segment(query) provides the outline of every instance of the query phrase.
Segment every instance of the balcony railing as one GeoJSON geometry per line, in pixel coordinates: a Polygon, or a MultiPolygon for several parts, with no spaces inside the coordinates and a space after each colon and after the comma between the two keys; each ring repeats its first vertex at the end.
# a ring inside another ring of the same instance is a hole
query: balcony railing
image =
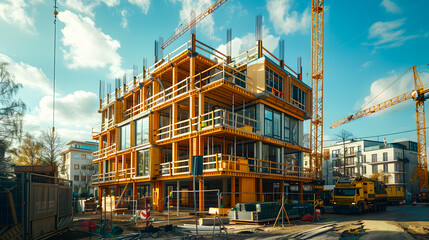
{"type": "Polygon", "coordinates": [[[114,118],[112,117],[111,119],[105,120],[107,121],[98,126],[94,127],[92,127],[92,136],[95,136],[108,129],[114,125],[114,118]]]}
{"type": "Polygon", "coordinates": [[[202,131],[217,127],[226,126],[237,130],[249,132],[256,133],[256,128],[258,121],[252,118],[248,117],[222,109],[219,109],[206,113],[198,117],[188,119],[172,124],[167,125],[160,128],[156,130],[158,139],[157,141],[174,138],[191,133],[198,130],[202,131]]]}
{"type": "Polygon", "coordinates": [[[112,144],[114,145],[111,145],[95,152],[93,152],[93,158],[95,158],[97,160],[105,158],[116,153],[116,144],[112,144]]]}
{"type": "Polygon", "coordinates": [[[125,180],[130,180],[135,177],[135,169],[130,168],[128,169],[124,169],[116,171],[109,172],[97,174],[92,176],[92,183],[95,184],[105,183],[118,181],[125,180]]]}
{"type": "MultiPolygon", "coordinates": [[[[308,168],[291,165],[253,158],[249,158],[227,155],[218,153],[218,154],[207,155],[203,156],[203,173],[222,171],[234,172],[251,173],[284,176],[306,178],[311,178],[311,174],[308,168]]],[[[189,165],[189,159],[174,162],[170,162],[159,164],[158,176],[170,176],[186,174],[190,174],[189,165]]]]}

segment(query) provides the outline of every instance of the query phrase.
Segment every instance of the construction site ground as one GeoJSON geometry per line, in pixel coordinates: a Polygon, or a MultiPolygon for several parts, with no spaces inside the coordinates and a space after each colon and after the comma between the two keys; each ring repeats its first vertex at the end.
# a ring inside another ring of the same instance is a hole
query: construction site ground
{"type": "MultiPolygon", "coordinates": [[[[278,225],[273,228],[273,223],[255,224],[230,222],[226,227],[227,233],[227,239],[262,239],[266,240],[277,239],[345,239],[349,240],[356,239],[386,239],[390,240],[403,239],[429,239],[429,203],[417,203],[417,205],[393,206],[388,207],[386,212],[373,212],[360,215],[354,214],[337,214],[333,212],[332,207],[326,207],[326,213],[321,216],[319,221],[310,223],[297,220],[291,221],[291,226],[284,220],[284,226],[278,225]]],[[[183,220],[171,220],[170,224],[174,226],[172,231],[162,231],[142,234],[142,239],[192,239],[195,234],[195,229],[191,230],[191,226],[195,223],[195,219],[185,219],[183,220]],[[179,228],[187,225],[188,230],[179,228]]],[[[81,221],[94,220],[98,224],[100,220],[100,214],[86,213],[75,215],[73,228],[50,239],[98,239],[104,237],[100,235],[81,230],[81,221]]],[[[114,236],[104,235],[105,239],[115,239],[134,234],[139,234],[146,225],[145,223],[135,223],[130,220],[132,214],[112,214],[113,224],[119,226],[123,229],[123,234],[114,236]]],[[[158,227],[168,225],[167,212],[152,212],[153,226],[158,227]]],[[[199,239],[225,239],[225,234],[213,236],[213,232],[210,227],[205,227],[207,231],[199,231],[199,239]]],[[[192,217],[192,213],[180,213],[178,217],[176,212],[170,212],[170,219],[192,217]]],[[[111,213],[106,213],[109,221],[111,213]]],[[[203,217],[210,217],[209,214],[203,217]]]]}

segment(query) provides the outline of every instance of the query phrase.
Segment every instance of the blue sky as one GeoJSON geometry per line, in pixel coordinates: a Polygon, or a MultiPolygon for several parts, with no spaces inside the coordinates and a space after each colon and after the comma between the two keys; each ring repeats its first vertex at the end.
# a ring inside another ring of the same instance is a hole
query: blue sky
{"type": "MultiPolygon", "coordinates": [[[[342,129],[346,129],[358,137],[381,135],[416,128],[414,103],[409,101],[392,108],[334,129],[329,129],[331,122],[352,114],[413,65],[426,64],[429,56],[427,15],[425,11],[429,8],[429,1],[369,0],[357,3],[349,1],[325,1],[324,81],[324,134],[327,141],[342,129]]],[[[58,0],[56,91],[56,128],[66,141],[73,139],[89,140],[92,126],[99,124],[101,118],[97,112],[99,79],[113,84],[113,79],[125,72],[129,73],[135,64],[141,72],[143,57],[147,58],[149,66],[153,64],[154,42],[161,36],[166,40],[200,2],[195,0],[92,0],[58,0]]],[[[11,71],[24,86],[19,95],[27,105],[24,128],[35,135],[42,129],[50,128],[52,123],[53,36],[53,0],[0,0],[0,60],[9,62],[11,71]]],[[[230,0],[197,26],[197,39],[219,49],[224,49],[227,28],[232,28],[233,43],[232,48],[233,55],[254,46],[255,15],[261,14],[264,19],[264,45],[278,56],[278,39],[285,39],[285,62],[295,70],[297,57],[302,57],[304,80],[309,86],[310,58],[310,1],[286,0],[248,1],[230,0]]],[[[410,77],[405,77],[383,94],[374,103],[390,98],[412,89],[413,85],[410,77]]],[[[416,139],[415,132],[386,136],[387,141],[416,139]]],[[[166,48],[164,54],[175,49],[189,39],[189,32],[166,48]]],[[[423,85],[429,83],[428,68],[421,68],[423,85]]],[[[213,0],[205,0],[198,10],[205,9],[213,0]]],[[[307,120],[305,132],[309,129],[307,120]]]]}

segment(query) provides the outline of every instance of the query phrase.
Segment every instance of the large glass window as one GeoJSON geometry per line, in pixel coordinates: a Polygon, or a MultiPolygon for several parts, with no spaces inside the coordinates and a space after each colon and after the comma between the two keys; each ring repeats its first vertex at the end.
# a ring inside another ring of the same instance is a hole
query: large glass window
{"type": "Polygon", "coordinates": [[[373,173],[378,173],[378,165],[373,165],[372,168],[372,173],[375,174],[373,173]]]}
{"type": "Polygon", "coordinates": [[[372,162],[377,162],[377,154],[372,154],[372,162]]]}
{"type": "Polygon", "coordinates": [[[266,68],[265,76],[266,82],[266,90],[276,96],[280,98],[283,98],[284,93],[283,92],[283,77],[282,77],[270,69],[268,68],[266,68]]]}
{"type": "Polygon", "coordinates": [[[265,131],[265,135],[273,138],[280,139],[281,139],[281,113],[269,108],[265,108],[265,123],[264,127],[265,131]]]}
{"type": "Polygon", "coordinates": [[[299,145],[299,127],[298,120],[293,118],[292,117],[290,121],[291,127],[291,142],[297,145],[299,145]]]}
{"type": "Polygon", "coordinates": [[[149,174],[149,150],[142,150],[144,151],[139,151],[137,154],[137,176],[148,176],[149,174]]]}
{"type": "Polygon", "coordinates": [[[388,161],[388,154],[389,153],[385,152],[383,154],[383,161],[388,161]]]}
{"type": "Polygon", "coordinates": [[[128,124],[120,128],[121,136],[121,150],[127,149],[130,148],[130,125],[128,124]]]}
{"type": "Polygon", "coordinates": [[[305,110],[305,101],[306,93],[302,90],[296,86],[294,85],[292,85],[292,100],[293,104],[301,109],[305,110]]]}
{"type": "Polygon", "coordinates": [[[285,116],[284,123],[284,137],[285,141],[289,142],[290,140],[290,118],[287,116],[285,116]]]}
{"type": "Polygon", "coordinates": [[[136,126],[135,124],[136,131],[136,135],[135,133],[136,139],[135,138],[136,143],[136,146],[144,144],[147,144],[149,141],[149,120],[147,116],[136,121],[136,126]]]}
{"type": "MultiPolygon", "coordinates": [[[[280,160],[280,148],[276,146],[266,144],[262,144],[262,160],[266,160],[272,162],[279,162],[280,160]]],[[[276,173],[280,173],[280,166],[276,164],[269,164],[266,162],[262,162],[262,166],[264,166],[264,168],[262,168],[262,172],[276,173]]]]}
{"type": "MultiPolygon", "coordinates": [[[[289,142],[299,145],[299,122],[298,120],[291,117],[285,115],[284,125],[284,140],[287,142],[289,142]]],[[[333,157],[337,157],[334,155],[335,152],[333,151],[333,157]]]]}

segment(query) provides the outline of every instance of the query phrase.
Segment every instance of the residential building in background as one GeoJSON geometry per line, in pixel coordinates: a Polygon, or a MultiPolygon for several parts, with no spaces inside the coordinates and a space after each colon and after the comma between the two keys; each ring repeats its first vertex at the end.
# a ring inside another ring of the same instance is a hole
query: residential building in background
{"type": "Polygon", "coordinates": [[[72,141],[66,144],[67,149],[60,154],[64,163],[65,161],[65,166],[67,166],[64,173],[60,173],[60,177],[63,178],[68,179],[73,181],[73,192],[78,195],[92,195],[96,196],[97,192],[91,184],[91,176],[98,173],[98,167],[92,164],[93,159],[93,152],[96,152],[98,149],[98,143],[95,141],[72,141]]]}
{"type": "Polygon", "coordinates": [[[408,191],[412,193],[418,193],[418,183],[416,183],[416,174],[415,170],[418,164],[417,143],[410,141],[405,141],[390,143],[366,140],[345,140],[344,145],[342,141],[330,146],[324,147],[323,178],[326,184],[335,184],[339,177],[349,177],[362,176],[370,178],[376,178],[384,182],[388,185],[400,185],[405,186],[408,191]],[[345,161],[343,159],[345,149],[345,161]]]}

